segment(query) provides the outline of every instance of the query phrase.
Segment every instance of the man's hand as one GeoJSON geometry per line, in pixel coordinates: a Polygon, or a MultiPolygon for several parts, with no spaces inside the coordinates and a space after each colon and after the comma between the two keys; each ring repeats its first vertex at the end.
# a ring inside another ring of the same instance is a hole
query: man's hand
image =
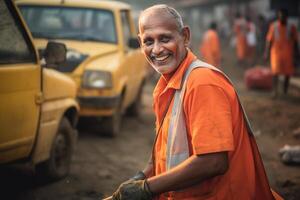
{"type": "Polygon", "coordinates": [[[146,179],[146,175],[141,171],[137,172],[132,178],[128,179],[134,181],[140,180],[142,180],[146,179]]]}
{"type": "Polygon", "coordinates": [[[120,185],[116,192],[113,195],[112,199],[115,200],[151,200],[152,198],[152,194],[146,181],[147,180],[138,180],[136,181],[126,182],[120,185]]]}

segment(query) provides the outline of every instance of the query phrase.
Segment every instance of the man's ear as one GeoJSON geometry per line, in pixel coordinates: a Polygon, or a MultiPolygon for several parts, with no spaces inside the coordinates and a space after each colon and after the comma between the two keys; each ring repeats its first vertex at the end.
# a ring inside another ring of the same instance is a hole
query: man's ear
{"type": "Polygon", "coordinates": [[[191,29],[187,26],[185,26],[184,28],[183,26],[182,33],[182,34],[184,38],[184,43],[187,48],[189,45],[191,35],[190,30],[191,29]]]}

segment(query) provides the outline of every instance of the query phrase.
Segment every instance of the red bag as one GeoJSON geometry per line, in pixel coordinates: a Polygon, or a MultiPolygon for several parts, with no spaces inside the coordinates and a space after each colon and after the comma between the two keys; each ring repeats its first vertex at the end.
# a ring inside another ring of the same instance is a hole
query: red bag
{"type": "Polygon", "coordinates": [[[272,74],[270,68],[257,66],[256,67],[246,70],[244,76],[244,80],[247,88],[250,89],[258,89],[271,90],[272,88],[272,74]]]}

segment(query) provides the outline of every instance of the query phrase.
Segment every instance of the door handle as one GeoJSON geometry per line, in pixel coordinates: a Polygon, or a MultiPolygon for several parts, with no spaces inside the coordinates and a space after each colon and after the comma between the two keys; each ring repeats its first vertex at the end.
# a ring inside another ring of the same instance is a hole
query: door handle
{"type": "Polygon", "coordinates": [[[35,97],[35,103],[38,105],[42,104],[44,100],[44,97],[42,92],[40,92],[36,94],[35,97]]]}

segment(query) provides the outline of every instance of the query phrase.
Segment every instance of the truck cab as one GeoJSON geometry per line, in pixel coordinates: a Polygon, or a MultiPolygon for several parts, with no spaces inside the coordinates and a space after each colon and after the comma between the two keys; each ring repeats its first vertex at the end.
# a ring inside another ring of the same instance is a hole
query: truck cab
{"type": "MultiPolygon", "coordinates": [[[[41,175],[51,179],[61,178],[68,174],[74,147],[76,140],[77,132],[75,128],[78,116],[79,106],[76,100],[76,85],[72,79],[54,69],[43,67],[41,63],[30,34],[20,15],[19,11],[11,0],[0,1],[0,30],[0,128],[0,164],[19,163],[31,163],[41,175]]],[[[48,48],[51,46],[53,50],[47,49],[48,55],[59,50],[64,48],[63,44],[48,43],[48,48]]],[[[52,58],[52,64],[56,62],[58,57],[53,56],[52,58]]]]}
{"type": "Polygon", "coordinates": [[[141,94],[146,79],[147,63],[139,48],[139,45],[131,13],[131,9],[129,5],[121,2],[113,1],[77,0],[67,0],[61,1],[45,0],[41,1],[37,0],[18,0],[17,3],[32,33],[36,46],[42,51],[49,40],[54,40],[66,44],[67,48],[67,60],[64,64],[59,66],[58,70],[70,76],[76,82],[78,93],[77,98],[81,106],[80,115],[81,118],[96,118],[103,122],[101,128],[106,130],[108,134],[113,135],[117,134],[120,130],[122,114],[126,111],[134,115],[138,115],[140,110],[141,102],[141,94]]]}

